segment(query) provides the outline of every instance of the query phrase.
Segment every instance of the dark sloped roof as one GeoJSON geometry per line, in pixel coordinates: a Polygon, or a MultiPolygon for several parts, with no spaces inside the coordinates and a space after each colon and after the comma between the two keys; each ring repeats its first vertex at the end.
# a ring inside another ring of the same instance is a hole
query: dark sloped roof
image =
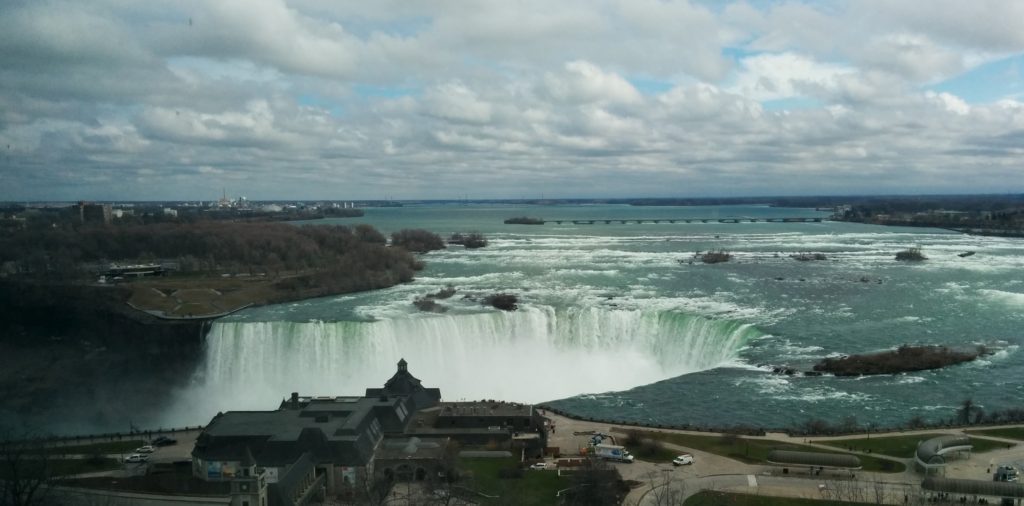
{"type": "Polygon", "coordinates": [[[822,467],[853,469],[857,469],[861,468],[861,463],[859,458],[855,455],[843,454],[779,450],[772,450],[767,457],[767,461],[774,464],[799,465],[822,467]]]}
{"type": "Polygon", "coordinates": [[[960,494],[994,496],[999,497],[1024,498],[1024,484],[1006,482],[930,477],[923,481],[921,486],[924,490],[960,494]]]}

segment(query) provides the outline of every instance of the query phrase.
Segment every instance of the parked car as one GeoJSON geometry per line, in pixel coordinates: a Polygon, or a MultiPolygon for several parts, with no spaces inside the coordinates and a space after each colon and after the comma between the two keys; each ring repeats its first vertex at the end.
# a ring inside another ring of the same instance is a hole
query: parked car
{"type": "Polygon", "coordinates": [[[547,466],[545,462],[537,462],[539,463],[535,463],[530,466],[530,469],[535,470],[544,470],[548,467],[547,466]]]}
{"type": "Polygon", "coordinates": [[[168,446],[176,444],[177,440],[169,437],[163,436],[159,436],[151,441],[151,445],[159,447],[168,446]]]}
{"type": "Polygon", "coordinates": [[[149,456],[137,453],[134,453],[125,458],[124,461],[126,463],[142,463],[148,461],[148,457],[149,456]]]}
{"type": "Polygon", "coordinates": [[[681,454],[672,461],[675,466],[677,466],[693,464],[695,458],[690,454],[681,454]]]}
{"type": "Polygon", "coordinates": [[[134,450],[134,453],[143,454],[153,453],[156,449],[154,447],[149,445],[145,445],[134,450]]]}

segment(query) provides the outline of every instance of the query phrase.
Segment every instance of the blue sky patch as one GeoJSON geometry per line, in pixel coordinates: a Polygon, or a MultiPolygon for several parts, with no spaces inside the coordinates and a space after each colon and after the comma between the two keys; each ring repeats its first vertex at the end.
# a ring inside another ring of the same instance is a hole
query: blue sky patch
{"type": "Polygon", "coordinates": [[[1017,55],[984,64],[968,72],[926,88],[938,92],[946,92],[957,96],[969,103],[990,103],[1006,98],[1013,98],[1020,99],[1024,94],[1024,55],[1017,55]]]}

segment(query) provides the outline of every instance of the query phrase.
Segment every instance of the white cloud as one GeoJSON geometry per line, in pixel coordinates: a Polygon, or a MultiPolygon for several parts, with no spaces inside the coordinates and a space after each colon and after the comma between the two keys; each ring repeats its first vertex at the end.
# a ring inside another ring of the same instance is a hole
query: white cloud
{"type": "Polygon", "coordinates": [[[971,109],[965,101],[958,97],[949,93],[937,93],[929,91],[924,95],[932,102],[940,106],[945,110],[960,115],[968,115],[971,109]]]}
{"type": "Polygon", "coordinates": [[[948,92],[929,92],[924,86],[963,74],[983,62],[1024,53],[1021,6],[1013,2],[938,2],[923,9],[918,2],[732,3],[723,7],[684,0],[479,1],[471,8],[455,0],[425,3],[286,0],[152,2],[43,0],[5,5],[0,16],[0,147],[6,147],[0,199],[100,197],[117,178],[147,178],[139,198],[183,198],[223,180],[249,185],[249,197],[444,197],[449,190],[489,196],[518,196],[544,184],[556,191],[650,194],[779,193],[778,182],[788,174],[803,174],[815,192],[1006,190],[1005,181],[1018,181],[1024,114],[1019,95],[967,101],[948,92]],[[782,99],[788,110],[767,102],[782,99]]]}
{"type": "Polygon", "coordinates": [[[940,47],[925,36],[908,34],[889,34],[871,40],[856,56],[861,63],[868,67],[893,72],[904,76],[914,81],[923,82],[938,80],[957,74],[965,68],[965,56],[947,47],[940,47]]]}
{"type": "Polygon", "coordinates": [[[740,63],[741,69],[732,86],[732,90],[744,96],[759,100],[771,100],[803,96],[813,96],[837,90],[840,77],[854,73],[854,69],[846,66],[819,62],[802,55],[787,52],[775,54],[765,54],[744,58],[740,63]]]}
{"type": "Polygon", "coordinates": [[[431,88],[426,92],[423,102],[428,114],[451,120],[475,123],[487,123],[492,117],[492,108],[490,104],[480,99],[475,92],[459,82],[453,82],[431,88]]]}
{"type": "Polygon", "coordinates": [[[587,103],[591,102],[617,104],[632,104],[640,102],[642,98],[639,92],[627,81],[617,74],[606,72],[591,63],[584,61],[574,61],[566,64],[564,73],[548,73],[545,78],[545,86],[547,91],[558,100],[574,103],[587,103]]]}

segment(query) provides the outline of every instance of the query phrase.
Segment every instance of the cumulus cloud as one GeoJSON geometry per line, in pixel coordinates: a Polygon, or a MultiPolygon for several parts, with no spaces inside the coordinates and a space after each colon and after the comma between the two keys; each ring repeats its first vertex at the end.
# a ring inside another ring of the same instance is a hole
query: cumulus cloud
{"type": "Polygon", "coordinates": [[[543,189],[552,196],[978,191],[1013,191],[1005,183],[1019,180],[1024,111],[1019,95],[982,97],[965,91],[979,65],[1024,54],[1024,13],[1016,2],[936,2],[925,9],[911,1],[815,3],[796,2],[710,4],[685,0],[645,0],[478,2],[470,9],[462,2],[321,2],[314,0],[236,0],[153,2],[40,0],[8,2],[0,13],[0,199],[214,198],[209,189],[229,185],[252,198],[440,198],[467,193],[482,197],[516,197],[543,189]],[[942,85],[955,77],[959,88],[942,85]]]}

